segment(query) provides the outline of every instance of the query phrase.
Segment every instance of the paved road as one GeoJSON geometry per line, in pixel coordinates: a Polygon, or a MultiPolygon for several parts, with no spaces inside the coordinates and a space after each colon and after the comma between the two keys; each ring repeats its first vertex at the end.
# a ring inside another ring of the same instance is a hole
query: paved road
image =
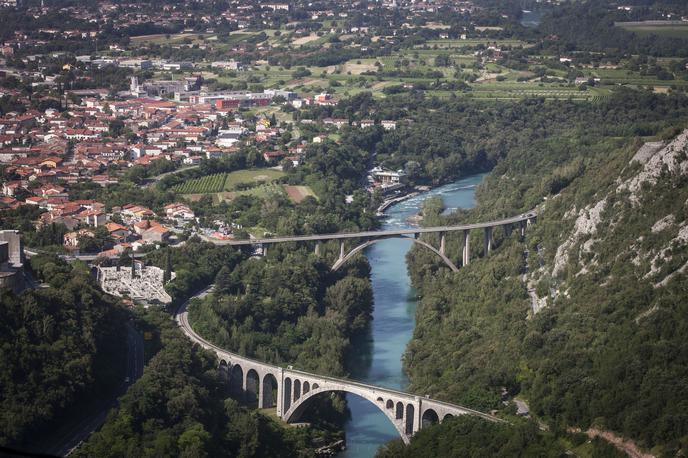
{"type": "Polygon", "coordinates": [[[43,446],[41,452],[58,456],[66,456],[92,433],[98,429],[104,422],[110,410],[117,406],[117,399],[126,392],[130,385],[136,381],[143,373],[144,362],[143,343],[143,337],[131,324],[127,322],[127,359],[126,378],[122,380],[120,386],[110,399],[105,399],[83,408],[87,413],[79,420],[64,425],[57,430],[49,440],[52,444],[43,446]]]}
{"type": "Polygon", "coordinates": [[[379,238],[428,233],[450,232],[485,228],[517,223],[528,220],[537,216],[537,212],[534,210],[529,212],[508,218],[480,223],[466,224],[462,225],[429,227],[406,229],[344,233],[319,234],[300,236],[285,236],[269,238],[242,240],[220,240],[204,237],[204,239],[217,245],[230,245],[234,246],[264,244],[305,241],[313,241],[336,240],[358,238],[379,238]]]}

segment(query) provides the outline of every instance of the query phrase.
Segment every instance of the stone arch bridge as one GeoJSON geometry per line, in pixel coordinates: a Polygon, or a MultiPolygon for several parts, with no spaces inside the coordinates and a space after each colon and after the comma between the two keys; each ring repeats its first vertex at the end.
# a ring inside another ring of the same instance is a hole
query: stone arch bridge
{"type": "Polygon", "coordinates": [[[185,303],[178,311],[175,318],[182,331],[195,343],[215,353],[219,361],[220,371],[227,380],[233,393],[245,396],[247,400],[257,402],[259,408],[275,407],[277,416],[290,423],[298,422],[302,415],[316,396],[332,392],[341,392],[355,394],[369,401],[382,411],[395,427],[404,442],[408,443],[412,435],[427,425],[438,423],[452,416],[469,415],[480,417],[490,421],[504,421],[491,415],[464,407],[399,391],[358,382],[350,380],[324,376],[265,363],[227,351],[207,341],[193,331],[189,323],[185,303]]]}
{"type": "Polygon", "coordinates": [[[470,235],[473,230],[484,230],[484,253],[485,257],[492,251],[494,241],[493,236],[494,229],[501,227],[507,236],[511,234],[514,228],[517,228],[521,237],[525,236],[526,227],[537,220],[537,210],[531,211],[512,217],[480,223],[449,226],[427,227],[407,229],[310,235],[300,236],[284,236],[268,238],[241,240],[221,240],[206,238],[204,239],[218,245],[245,246],[261,246],[265,255],[269,245],[281,243],[296,242],[315,242],[315,254],[320,255],[322,241],[338,240],[340,245],[339,256],[332,266],[332,270],[337,270],[358,253],[376,242],[389,238],[400,238],[410,240],[428,249],[434,253],[453,271],[458,271],[457,265],[452,261],[445,248],[445,238],[447,233],[454,232],[463,232],[463,246],[461,256],[463,266],[470,264],[470,235]],[[433,233],[439,235],[439,246],[435,247],[430,243],[419,238],[421,234],[433,233]],[[346,247],[346,240],[354,241],[353,246],[346,247]]]}

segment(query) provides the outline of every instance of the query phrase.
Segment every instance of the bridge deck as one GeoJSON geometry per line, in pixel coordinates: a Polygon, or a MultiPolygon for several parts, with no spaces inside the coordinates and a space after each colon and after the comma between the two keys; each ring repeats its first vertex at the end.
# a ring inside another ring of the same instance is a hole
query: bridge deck
{"type": "Polygon", "coordinates": [[[223,240],[207,239],[217,245],[230,245],[235,246],[306,241],[315,241],[336,240],[358,238],[380,238],[427,233],[450,232],[485,228],[517,223],[528,220],[537,216],[537,212],[535,210],[516,216],[487,222],[450,226],[443,226],[407,229],[356,232],[352,233],[342,233],[320,234],[297,236],[284,236],[267,238],[240,240],[223,240]]]}

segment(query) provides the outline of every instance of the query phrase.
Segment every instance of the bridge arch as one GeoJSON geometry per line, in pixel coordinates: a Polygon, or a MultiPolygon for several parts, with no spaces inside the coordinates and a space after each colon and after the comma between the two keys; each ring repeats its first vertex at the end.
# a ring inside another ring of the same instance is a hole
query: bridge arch
{"type": "Polygon", "coordinates": [[[236,396],[240,396],[243,395],[244,389],[244,372],[241,366],[237,364],[234,364],[229,371],[229,389],[230,393],[236,396]]]}
{"type": "MultiPolygon", "coordinates": [[[[312,402],[316,396],[336,392],[353,394],[362,398],[368,401],[377,407],[389,420],[392,423],[404,442],[408,443],[413,432],[413,426],[414,420],[413,415],[410,419],[411,428],[407,433],[407,428],[404,427],[404,419],[396,419],[393,411],[387,408],[385,403],[377,400],[377,396],[373,394],[369,394],[362,390],[356,390],[338,387],[328,388],[316,388],[317,384],[313,384],[309,393],[303,393],[299,400],[295,400],[289,408],[285,407],[283,418],[286,422],[297,422],[312,402]]],[[[413,405],[409,403],[406,409],[407,413],[410,406],[411,416],[415,410],[413,405]]]]}
{"type": "Polygon", "coordinates": [[[431,245],[429,243],[419,239],[402,235],[394,235],[381,238],[371,239],[355,247],[351,250],[343,257],[337,260],[332,267],[332,271],[337,271],[343,265],[358,253],[370,246],[382,240],[393,238],[408,240],[414,243],[416,243],[430,250],[442,259],[442,260],[453,272],[458,272],[457,266],[442,252],[431,245]]]}
{"type": "Polygon", "coordinates": [[[427,409],[423,412],[421,420],[423,428],[429,426],[439,423],[439,417],[437,413],[432,409],[427,409]]]}
{"type": "Polygon", "coordinates": [[[246,400],[250,403],[254,403],[258,401],[260,394],[260,378],[256,370],[252,369],[249,369],[246,374],[246,382],[245,386],[246,394],[246,400]]]}
{"type": "Polygon", "coordinates": [[[272,407],[276,406],[278,398],[278,383],[276,377],[270,373],[266,373],[263,378],[261,389],[262,403],[264,408],[272,407]]]}
{"type": "Polygon", "coordinates": [[[402,419],[404,414],[404,408],[403,403],[399,401],[396,404],[395,419],[402,419]]]}
{"type": "Polygon", "coordinates": [[[415,412],[415,408],[413,404],[406,404],[406,414],[404,419],[405,421],[405,433],[410,436],[413,432],[414,420],[415,412]]]}
{"type": "Polygon", "coordinates": [[[283,401],[284,410],[289,410],[291,406],[292,402],[292,380],[288,377],[284,379],[283,396],[283,401]]]}

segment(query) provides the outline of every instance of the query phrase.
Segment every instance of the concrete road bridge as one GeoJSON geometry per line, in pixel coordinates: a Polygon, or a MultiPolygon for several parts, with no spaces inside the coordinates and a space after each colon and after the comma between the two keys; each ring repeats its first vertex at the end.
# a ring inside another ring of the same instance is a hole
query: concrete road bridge
{"type": "Polygon", "coordinates": [[[267,238],[258,238],[243,240],[221,240],[209,238],[204,239],[218,245],[245,246],[261,246],[265,255],[268,245],[293,242],[315,242],[315,254],[320,254],[322,242],[334,240],[338,240],[340,245],[339,256],[331,270],[337,270],[349,260],[367,247],[381,240],[392,238],[398,238],[407,239],[428,249],[440,257],[445,264],[453,271],[459,270],[446,253],[446,234],[452,232],[463,232],[462,265],[468,265],[470,261],[470,231],[482,229],[484,233],[484,255],[488,255],[492,249],[494,241],[493,232],[495,228],[502,227],[508,236],[516,226],[523,238],[527,226],[536,221],[538,211],[532,210],[512,217],[487,222],[450,226],[422,227],[407,229],[309,235],[299,236],[283,236],[267,238]],[[439,246],[437,247],[419,238],[423,234],[439,234],[439,246]],[[346,248],[345,241],[353,239],[354,243],[352,247],[346,248]]]}
{"type": "Polygon", "coordinates": [[[382,411],[394,426],[404,442],[409,443],[411,436],[422,428],[442,421],[453,416],[470,415],[483,418],[489,421],[504,421],[491,415],[464,407],[404,392],[376,386],[341,378],[330,377],[293,369],[289,366],[285,368],[238,355],[221,348],[205,340],[192,329],[189,323],[186,309],[187,301],[177,312],[175,318],[178,324],[187,337],[202,347],[215,353],[218,359],[221,373],[230,386],[230,392],[250,402],[257,402],[258,408],[276,407],[277,416],[289,423],[298,422],[316,396],[334,392],[339,392],[355,394],[369,401],[382,411]]]}

